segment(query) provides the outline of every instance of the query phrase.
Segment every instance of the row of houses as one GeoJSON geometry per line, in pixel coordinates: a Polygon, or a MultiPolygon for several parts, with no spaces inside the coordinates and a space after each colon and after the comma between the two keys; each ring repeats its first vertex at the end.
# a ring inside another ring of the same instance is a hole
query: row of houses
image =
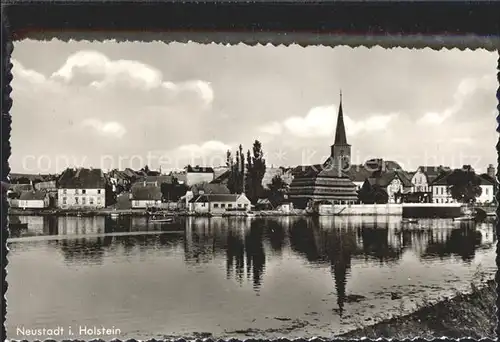
{"type": "MultiPolygon", "coordinates": [[[[231,194],[224,181],[228,176],[228,169],[219,168],[219,176],[215,177],[214,168],[188,166],[183,173],[163,175],[155,171],[114,170],[105,175],[101,169],[71,168],[67,169],[55,180],[42,179],[35,183],[31,179],[29,184],[10,184],[8,192],[11,207],[29,208],[94,209],[103,208],[109,206],[107,194],[117,193],[117,187],[129,188],[119,194],[115,206],[123,209],[128,208],[134,209],[155,207],[160,208],[182,208],[199,212],[210,211],[217,212],[250,208],[248,198],[243,194],[231,194]],[[169,185],[174,194],[171,199],[162,190],[163,185],[169,185]]],[[[440,166],[421,166],[414,172],[403,171],[397,162],[375,159],[367,162],[363,165],[353,165],[339,177],[336,169],[325,170],[315,166],[299,167],[294,169],[276,168],[268,168],[262,182],[264,186],[270,183],[273,177],[280,176],[290,187],[287,192],[287,197],[299,208],[304,206],[303,202],[311,200],[330,200],[335,203],[360,203],[359,197],[353,197],[351,193],[358,191],[366,184],[378,186],[386,191],[389,203],[412,202],[451,203],[455,202],[450,193],[447,178],[452,172],[451,168],[440,166]],[[340,199],[343,193],[346,199],[340,199]]],[[[479,174],[481,193],[476,202],[485,204],[493,202],[496,185],[494,168],[491,164],[485,174],[479,174]]]]}

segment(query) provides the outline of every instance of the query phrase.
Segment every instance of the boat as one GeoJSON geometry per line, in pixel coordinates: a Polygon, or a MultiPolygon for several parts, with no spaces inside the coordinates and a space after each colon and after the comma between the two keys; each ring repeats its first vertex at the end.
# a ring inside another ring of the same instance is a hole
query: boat
{"type": "Polygon", "coordinates": [[[148,222],[157,223],[170,223],[174,221],[174,218],[172,217],[167,217],[163,218],[153,218],[148,222]]]}
{"type": "Polygon", "coordinates": [[[466,216],[462,216],[453,218],[453,221],[474,221],[475,219],[476,218],[472,215],[464,215],[466,216]]]}
{"type": "Polygon", "coordinates": [[[402,222],[403,223],[418,223],[418,220],[415,218],[405,218],[407,219],[403,219],[402,222]]]}
{"type": "Polygon", "coordinates": [[[255,217],[256,215],[254,212],[250,211],[248,212],[246,212],[245,215],[247,217],[255,217]]]}

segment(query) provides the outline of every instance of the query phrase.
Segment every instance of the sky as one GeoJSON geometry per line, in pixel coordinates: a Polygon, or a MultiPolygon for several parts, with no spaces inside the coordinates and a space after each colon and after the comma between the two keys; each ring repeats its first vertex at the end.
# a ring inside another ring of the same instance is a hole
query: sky
{"type": "Polygon", "coordinates": [[[257,138],[261,142],[268,167],[320,164],[328,157],[333,140],[341,90],[348,143],[352,145],[352,163],[361,163],[375,157],[397,161],[408,171],[413,171],[420,165],[445,165],[453,167],[469,164],[484,172],[488,164],[496,164],[496,90],[498,86],[496,79],[497,54],[487,51],[431,50],[338,47],[260,46],[149,42],[64,42],[55,40],[49,41],[23,40],[15,44],[12,56],[13,70],[11,156],[9,162],[13,172],[36,173],[56,173],[71,165],[109,169],[140,168],[147,164],[150,168],[165,171],[182,168],[187,164],[207,166],[224,165],[227,149],[235,151],[241,143],[245,152],[257,138]]]}

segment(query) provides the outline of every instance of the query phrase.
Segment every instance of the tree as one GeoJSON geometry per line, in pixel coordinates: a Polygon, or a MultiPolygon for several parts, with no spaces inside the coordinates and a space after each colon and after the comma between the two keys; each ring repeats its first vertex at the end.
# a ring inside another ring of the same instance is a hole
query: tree
{"type": "MultiPolygon", "coordinates": [[[[251,180],[251,188],[249,188],[250,197],[249,198],[254,204],[260,195],[262,195],[264,191],[262,184],[262,180],[265,174],[266,166],[263,152],[261,143],[256,139],[253,145],[253,155],[251,159],[251,164],[248,165],[248,175],[251,180]]],[[[247,155],[247,160],[248,158],[249,152],[247,155]]]]}
{"type": "Polygon", "coordinates": [[[466,165],[461,169],[457,169],[452,172],[447,178],[447,183],[449,187],[449,193],[451,194],[452,198],[462,203],[474,203],[477,197],[481,196],[482,190],[480,186],[481,182],[480,177],[476,175],[474,171],[471,167],[466,165]]]}
{"type": "Polygon", "coordinates": [[[272,178],[271,183],[268,184],[269,190],[267,191],[267,195],[266,197],[272,202],[270,203],[276,204],[281,202],[284,200],[286,192],[288,188],[288,186],[283,180],[280,175],[276,175],[272,178]]]}
{"type": "Polygon", "coordinates": [[[389,197],[387,193],[382,187],[377,184],[372,185],[367,181],[365,181],[362,186],[358,193],[358,198],[362,203],[367,204],[384,204],[388,203],[389,197]]]}

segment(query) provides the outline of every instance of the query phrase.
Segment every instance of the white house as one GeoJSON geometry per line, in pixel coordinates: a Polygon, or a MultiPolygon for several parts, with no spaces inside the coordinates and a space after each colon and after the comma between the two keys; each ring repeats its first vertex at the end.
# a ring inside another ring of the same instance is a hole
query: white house
{"type": "Polygon", "coordinates": [[[23,191],[20,196],[18,200],[18,207],[25,209],[40,209],[45,208],[49,206],[49,197],[47,193],[42,191],[23,191]]]}
{"type": "Polygon", "coordinates": [[[495,193],[495,179],[491,178],[488,174],[483,174],[479,176],[481,180],[480,186],[482,190],[480,195],[476,200],[477,203],[484,204],[489,204],[493,202],[494,202],[495,193]]]}
{"type": "Polygon", "coordinates": [[[189,211],[196,213],[212,213],[219,214],[231,211],[249,211],[251,208],[251,201],[243,194],[202,194],[192,198],[189,202],[189,211]]]}
{"type": "Polygon", "coordinates": [[[58,182],[58,207],[64,209],[87,209],[104,208],[106,204],[105,201],[105,187],[106,181],[103,173],[101,169],[73,168],[67,168],[61,175],[58,182]]]}
{"type": "Polygon", "coordinates": [[[132,186],[131,191],[130,197],[131,203],[131,207],[135,209],[149,208],[156,207],[160,207],[162,202],[162,194],[161,189],[156,183],[150,184],[144,182],[138,182],[132,186]]]}

